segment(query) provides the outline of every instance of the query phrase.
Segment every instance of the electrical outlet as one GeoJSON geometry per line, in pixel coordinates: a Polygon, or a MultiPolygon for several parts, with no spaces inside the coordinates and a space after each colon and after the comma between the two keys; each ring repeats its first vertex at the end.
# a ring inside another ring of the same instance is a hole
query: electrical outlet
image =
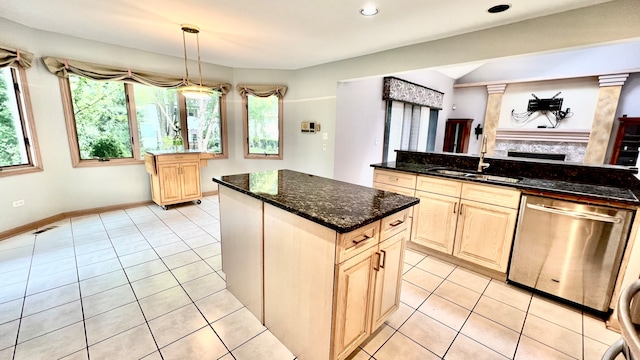
{"type": "Polygon", "coordinates": [[[323,144],[323,151],[326,151],[327,149],[327,145],[325,144],[323,144]]]}
{"type": "Polygon", "coordinates": [[[19,207],[25,205],[25,201],[21,199],[22,200],[17,200],[12,202],[13,207],[19,207]]]}
{"type": "Polygon", "coordinates": [[[324,132],[326,133],[323,133],[323,140],[328,140],[328,133],[324,132]]]}

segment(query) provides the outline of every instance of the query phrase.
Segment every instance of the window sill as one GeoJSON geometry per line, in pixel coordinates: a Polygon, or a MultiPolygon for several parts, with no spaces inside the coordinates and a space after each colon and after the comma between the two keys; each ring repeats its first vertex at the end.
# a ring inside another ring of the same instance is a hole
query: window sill
{"type": "Polygon", "coordinates": [[[206,152],[202,152],[200,155],[200,159],[203,160],[213,160],[224,159],[228,159],[228,155],[226,154],[218,153],[206,152]]]}
{"type": "Polygon", "coordinates": [[[8,168],[3,168],[0,172],[0,178],[5,177],[17,175],[30,174],[28,173],[42,172],[43,170],[42,166],[20,166],[22,167],[8,168]]]}
{"type": "Polygon", "coordinates": [[[255,159],[274,160],[282,160],[283,158],[282,154],[245,154],[244,158],[247,159],[255,159]]]}
{"type": "Polygon", "coordinates": [[[86,167],[96,167],[109,166],[132,165],[137,165],[144,164],[144,160],[140,159],[141,160],[135,159],[111,159],[107,161],[93,160],[81,160],[78,162],[73,164],[73,167],[77,168],[86,167]]]}

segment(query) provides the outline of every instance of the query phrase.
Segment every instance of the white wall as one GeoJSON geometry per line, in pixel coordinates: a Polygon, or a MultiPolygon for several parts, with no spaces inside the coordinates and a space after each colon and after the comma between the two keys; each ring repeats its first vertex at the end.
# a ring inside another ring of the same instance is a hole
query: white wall
{"type": "Polygon", "coordinates": [[[367,186],[371,185],[373,177],[373,170],[369,165],[381,162],[382,156],[385,125],[386,102],[382,100],[382,78],[372,78],[358,81],[339,82],[337,90],[336,114],[336,141],[333,176],[335,179],[367,186]]]}
{"type": "MultiPolygon", "coordinates": [[[[640,73],[632,73],[625,82],[625,83],[621,92],[621,97],[616,114],[616,117],[620,117],[624,115],[631,117],[640,117],[640,73]]],[[[637,56],[640,60],[640,55],[637,56]]]]}
{"type": "MultiPolygon", "coordinates": [[[[339,82],[338,87],[336,105],[336,145],[333,178],[366,186],[371,186],[373,179],[373,169],[370,164],[382,162],[382,158],[386,112],[386,103],[382,98],[383,76],[356,80],[339,82]]],[[[392,75],[405,80],[440,91],[444,93],[443,108],[439,113],[435,149],[441,151],[443,146],[444,134],[446,119],[450,117],[453,100],[453,79],[433,70],[422,70],[416,72],[396,74],[392,75]]]]}
{"type": "Polygon", "coordinates": [[[479,154],[481,149],[482,135],[476,138],[475,131],[476,126],[479,125],[484,129],[484,120],[486,109],[486,104],[488,96],[486,87],[482,86],[481,87],[455,88],[453,95],[455,106],[455,110],[452,110],[450,114],[451,118],[469,118],[473,119],[471,134],[468,149],[468,154],[479,154]]]}
{"type": "MultiPolygon", "coordinates": [[[[520,113],[526,112],[529,100],[533,98],[532,93],[541,99],[551,98],[559,92],[558,98],[563,98],[562,111],[570,108],[573,115],[562,120],[558,125],[558,129],[568,130],[579,129],[590,129],[594,117],[599,91],[598,79],[594,77],[527,83],[508,84],[505,90],[502,100],[498,129],[532,129],[541,126],[553,127],[543,112],[536,112],[531,116],[529,121],[522,123],[517,122],[512,119],[511,112],[520,113]]],[[[553,114],[548,115],[554,120],[553,114]]]]}
{"type": "MultiPolygon", "coordinates": [[[[442,148],[444,125],[452,105],[452,88],[443,79],[426,81],[401,72],[545,51],[550,51],[640,37],[640,25],[636,18],[640,5],[636,0],[619,0],[614,2],[485,30],[293,71],[251,70],[235,69],[203,63],[204,78],[229,82],[234,85],[244,82],[277,82],[289,85],[290,91],[285,98],[284,161],[243,160],[240,101],[234,89],[228,97],[228,109],[230,156],[228,160],[211,160],[203,171],[202,179],[204,191],[216,189],[210,178],[216,175],[276,168],[288,168],[332,177],[336,160],[336,171],[341,178],[348,164],[341,161],[343,156],[350,161],[344,149],[367,150],[363,155],[377,160],[365,161],[365,167],[354,168],[353,182],[369,185],[370,163],[378,161],[381,151],[370,143],[376,137],[360,138],[357,133],[346,136],[342,132],[343,120],[351,117],[337,106],[338,81],[392,74],[446,92],[445,103],[439,122],[437,150],[442,148]],[[299,133],[300,121],[318,121],[329,137],[325,142],[320,134],[311,135],[299,133]],[[366,148],[351,147],[350,141],[368,143],[366,148]],[[327,151],[322,150],[323,143],[327,143],[327,151]]],[[[146,200],[150,199],[148,177],[142,165],[72,168],[57,78],[49,73],[37,58],[35,64],[27,73],[29,87],[45,172],[0,178],[0,232],[63,212],[146,200]],[[25,199],[25,206],[12,209],[11,200],[25,199]]],[[[37,56],[56,56],[164,73],[182,75],[183,59],[35,30],[0,18],[0,44],[33,52],[37,56]]],[[[368,100],[363,98],[360,103],[367,108],[380,109],[380,97],[368,100]]]]}
{"type": "Polygon", "coordinates": [[[556,53],[547,53],[543,54],[511,57],[488,63],[459,79],[459,83],[476,83],[502,81],[516,80],[520,81],[527,80],[565,78],[630,71],[640,69],[638,62],[640,55],[640,42],[634,41],[603,45],[596,53],[590,48],[581,48],[564,51],[560,54],[556,53]],[[495,78],[498,73],[500,78],[495,78]]]}

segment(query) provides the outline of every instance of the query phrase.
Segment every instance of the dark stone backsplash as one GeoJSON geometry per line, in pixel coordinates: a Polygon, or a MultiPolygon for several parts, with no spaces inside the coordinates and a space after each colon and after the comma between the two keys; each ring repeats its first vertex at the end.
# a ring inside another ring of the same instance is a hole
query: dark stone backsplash
{"type": "MultiPolygon", "coordinates": [[[[560,161],[529,159],[519,159],[492,157],[485,157],[485,161],[491,165],[483,173],[505,176],[520,177],[548,180],[562,181],[574,183],[624,188],[632,190],[640,190],[640,181],[634,176],[639,169],[610,165],[589,165],[564,162],[560,161]]],[[[463,154],[398,151],[396,162],[410,164],[437,166],[473,171],[477,170],[479,157],[463,154]]]]}

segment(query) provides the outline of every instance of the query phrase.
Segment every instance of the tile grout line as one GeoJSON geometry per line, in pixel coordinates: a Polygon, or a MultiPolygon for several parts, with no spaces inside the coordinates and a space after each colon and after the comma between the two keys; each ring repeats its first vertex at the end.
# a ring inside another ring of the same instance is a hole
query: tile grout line
{"type": "MultiPolygon", "coordinates": [[[[43,265],[49,264],[58,261],[69,259],[73,256],[74,273],[76,277],[75,280],[78,286],[79,293],[81,304],[82,317],[86,348],[88,357],[88,346],[86,328],[84,321],[85,321],[84,306],[82,300],[82,291],[80,287],[79,268],[77,258],[78,255],[76,247],[78,244],[75,243],[75,238],[73,235],[73,227],[71,223],[68,223],[70,227],[69,230],[71,232],[71,236],[69,240],[71,240],[71,246],[63,246],[59,248],[54,248],[49,251],[44,251],[42,254],[55,251],[64,249],[73,248],[73,255],[57,260],[48,261],[42,264],[43,265]]],[[[29,281],[33,275],[32,272],[34,266],[34,262],[36,255],[36,250],[38,241],[37,234],[36,237],[31,241],[33,241],[32,245],[26,245],[31,247],[31,254],[29,258],[29,263],[28,268],[24,267],[27,271],[27,278],[24,283],[25,288],[22,296],[14,300],[5,301],[8,302],[17,300],[21,298],[22,302],[20,310],[21,311],[20,316],[17,320],[19,320],[19,325],[20,325],[24,316],[24,312],[26,303],[26,299],[28,291],[29,281]]],[[[43,290],[30,295],[35,295],[61,288],[73,284],[71,283],[65,284],[48,289],[43,290]]],[[[20,328],[19,326],[16,335],[16,341],[14,344],[14,348],[12,352],[12,358],[14,358],[16,353],[20,328]]],[[[111,245],[111,249],[114,249],[113,244],[111,240],[111,236],[105,231],[108,239],[111,245]]],[[[64,326],[59,329],[53,330],[56,331],[65,328],[72,325],[77,324],[77,322],[66,326],[64,326]]],[[[68,304],[73,302],[76,300],[57,305],[52,308],[68,304]]],[[[121,265],[121,269],[124,270],[116,252],[116,257],[121,265]]],[[[48,334],[54,331],[50,331],[36,337],[48,334]]],[[[39,311],[36,313],[41,313],[50,309],[44,309],[46,310],[39,311]]],[[[108,261],[113,259],[106,259],[97,262],[108,261]]],[[[105,229],[103,222],[100,228],[105,229]]],[[[216,272],[218,271],[212,270],[217,273],[217,277],[221,275],[216,272]]],[[[100,293],[111,289],[108,289],[97,293],[100,293]]],[[[201,260],[205,260],[201,257],[200,255],[201,260]]],[[[88,266],[93,264],[87,264],[88,266]]],[[[82,243],[85,244],[90,244],[88,243],[82,243]]],[[[158,216],[154,214],[156,217],[158,216]]],[[[206,232],[206,230],[205,233],[210,234],[206,232]]],[[[88,254],[92,252],[86,253],[88,254]]]]}
{"type": "MultiPolygon", "coordinates": [[[[128,275],[125,270],[125,268],[122,263],[118,255],[113,246],[113,241],[107,230],[107,235],[110,242],[116,253],[116,256],[133,294],[139,309],[144,319],[150,334],[151,334],[153,340],[157,351],[161,358],[164,359],[154,335],[150,327],[149,322],[142,308],[137,294],[136,294],[128,275]]],[[[120,333],[115,334],[107,338],[100,341],[101,342],[120,334],[132,329],[128,329],[120,333]]],[[[139,232],[141,232],[136,223],[133,224],[139,232]]],[[[144,355],[143,358],[153,353],[153,352],[144,355]]],[[[124,211],[128,218],[131,220],[130,216],[124,211]]],[[[87,342],[87,352],[89,347],[87,342]]],[[[104,227],[104,221],[103,224],[104,227]]]]}
{"type": "Polygon", "coordinates": [[[79,266],[78,265],[76,250],[75,238],[73,235],[73,230],[72,219],[69,220],[71,234],[73,243],[74,260],[76,267],[76,271],[77,283],[80,300],[81,309],[82,317],[83,329],[85,341],[85,347],[88,360],[90,360],[89,348],[85,318],[84,306],[83,301],[82,290],[80,284],[79,266]]]}
{"type": "MultiPolygon", "coordinates": [[[[406,320],[402,322],[389,338],[373,353],[375,354],[369,354],[373,358],[378,351],[397,333],[399,333],[422,348],[440,358],[442,358],[429,349],[425,347],[413,339],[401,332],[400,333],[400,328],[417,312],[419,312],[418,308],[424,304],[428,298],[432,296],[437,289],[443,284],[446,278],[441,278],[435,274],[431,274],[442,279],[439,284],[435,287],[433,291],[430,291],[428,296],[414,309],[405,303],[405,305],[413,309],[413,312],[408,316],[406,320]]],[[[424,258],[417,263],[411,267],[411,269],[416,268],[417,264],[421,262],[424,258]]],[[[423,288],[407,280],[407,282],[412,284],[422,289],[423,288]]],[[[434,320],[439,322],[438,320],[434,319],[434,320]]],[[[364,352],[368,354],[367,352],[363,350],[364,352]]],[[[421,270],[423,269],[417,268],[421,270]]],[[[427,291],[426,289],[423,290],[427,291]]],[[[404,277],[404,271],[403,274],[404,277]]]]}
{"type": "MultiPolygon", "coordinates": [[[[215,330],[212,325],[212,322],[209,322],[191,296],[184,288],[182,283],[180,282],[170,268],[169,271],[174,278],[178,283],[185,293],[188,296],[192,303],[207,323],[207,324],[218,338],[230,355],[235,359],[235,357],[229,348],[225,343],[220,336],[215,330]]],[[[220,276],[217,271],[210,266],[197,252],[195,252],[191,246],[187,244],[191,251],[193,251],[208,267],[212,269],[217,276],[220,276]]],[[[221,318],[216,320],[217,321],[241,309],[236,310],[231,313],[226,315],[221,318]]],[[[158,255],[161,261],[169,268],[164,261],[160,255],[158,255]]],[[[172,230],[184,243],[184,240],[172,229],[172,230]]],[[[218,291],[213,293],[214,294],[224,290],[224,289],[218,291]]],[[[225,281],[225,290],[226,288],[226,279],[222,279],[225,281]]],[[[194,223],[197,227],[201,229],[201,227],[194,223]]],[[[184,217],[185,215],[178,210],[184,217]]],[[[192,224],[194,222],[189,219],[192,224]]],[[[180,340],[178,339],[173,342],[180,340]]],[[[166,225],[170,228],[168,224],[166,225]]],[[[207,295],[209,296],[213,294],[207,295]]],[[[154,250],[155,252],[155,247],[154,250]]],[[[243,307],[244,309],[244,304],[243,307]]],[[[184,337],[189,335],[189,334],[184,337]]],[[[164,220],[163,221],[164,224],[164,220]]]]}
{"type": "MultiPolygon", "coordinates": [[[[490,279],[485,286],[482,292],[471,309],[470,309],[469,313],[460,327],[460,329],[456,331],[456,334],[444,353],[442,357],[444,359],[447,353],[449,352],[455,341],[461,333],[462,330],[469,319],[474,312],[473,311],[479,302],[491,281],[490,279]]],[[[445,282],[447,279],[455,270],[460,267],[456,266],[443,281],[441,284],[445,282]]],[[[498,352],[481,343],[475,340],[470,338],[472,340],[483,346],[484,346],[495,352],[499,354],[498,352]]],[[[463,287],[466,289],[473,291],[473,290],[468,288],[449,280],[453,283],[463,287]]],[[[461,305],[455,304],[459,306],[461,305]]],[[[437,321],[437,319],[433,319],[437,321]]]]}
{"type": "Polygon", "coordinates": [[[32,248],[32,253],[30,258],[28,275],[27,276],[27,281],[26,281],[22,299],[22,305],[18,324],[18,328],[15,336],[15,340],[14,347],[12,355],[12,359],[15,359],[17,351],[20,329],[22,324],[22,320],[24,312],[24,308],[26,301],[28,287],[31,274],[31,269],[33,262],[33,257],[34,257],[37,238],[37,234],[34,234],[34,238],[32,248]]]}
{"type": "MultiPolygon", "coordinates": [[[[167,267],[168,271],[178,283],[178,286],[180,286],[187,296],[191,302],[195,307],[208,324],[202,328],[209,326],[220,341],[227,350],[230,355],[231,351],[218,334],[213,327],[206,318],[193,299],[189,293],[184,289],[183,285],[177,278],[170,267],[167,265],[162,256],[160,256],[157,252],[155,248],[150,244],[149,244],[154,252],[166,267],[167,267]]],[[[171,231],[179,238],[180,238],[180,241],[184,242],[184,241],[170,226],[170,225],[165,222],[163,218],[159,218],[164,224],[168,226],[171,231]]],[[[208,267],[209,267],[219,276],[215,270],[197,253],[194,251],[194,253],[199,257],[202,262],[203,260],[208,267]]],[[[196,225],[197,227],[201,229],[201,227],[200,226],[196,224],[186,216],[178,210],[176,209],[181,215],[186,217],[189,221],[190,222],[196,225]]],[[[173,342],[169,343],[171,344],[193,333],[189,333],[183,337],[175,340],[173,342]]],[[[188,248],[189,246],[190,251],[193,251],[193,249],[187,244],[188,248]]],[[[162,357],[161,351],[160,353],[160,349],[158,346],[158,351],[162,357]]],[[[144,235],[143,236],[147,242],[149,242],[148,241],[144,235]]],[[[152,332],[150,326],[149,328],[150,332],[152,332]]],[[[137,296],[134,291],[134,295],[135,295],[137,299],[137,296]]],[[[181,267],[183,266],[181,266],[176,268],[176,269],[181,267]]],[[[143,313],[144,316],[144,311],[141,310],[143,313]]],[[[182,265],[185,266],[190,264],[185,264],[187,265],[182,265]]],[[[168,346],[169,344],[168,344],[164,346],[168,346]]],[[[150,205],[148,206],[152,206],[154,205],[150,205]]],[[[145,315],[145,319],[146,321],[146,317],[145,315]]],[[[154,340],[155,342],[155,338],[154,336],[154,340]]],[[[196,330],[197,331],[201,329],[196,330]]],[[[148,321],[147,324],[148,326],[148,321]]],[[[157,347],[157,342],[156,345],[157,347]]],[[[226,280],[225,283],[226,284],[226,280]]]]}

